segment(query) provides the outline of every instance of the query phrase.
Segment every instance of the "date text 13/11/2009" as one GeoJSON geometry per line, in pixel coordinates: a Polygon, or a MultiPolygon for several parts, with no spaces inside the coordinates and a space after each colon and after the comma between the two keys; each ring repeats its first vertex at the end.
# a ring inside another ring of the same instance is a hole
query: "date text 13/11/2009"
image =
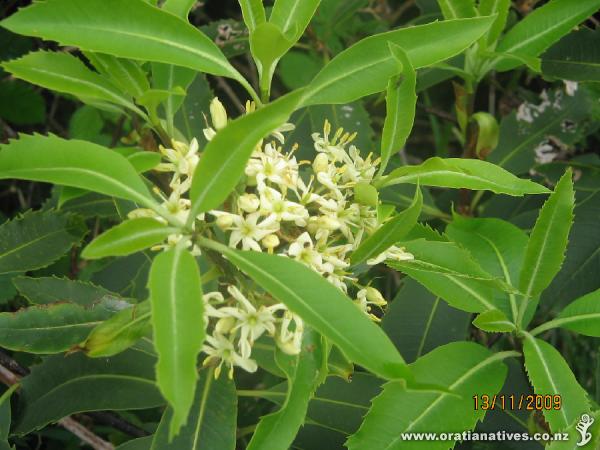
{"type": "Polygon", "coordinates": [[[532,411],[555,410],[560,410],[562,406],[562,399],[560,395],[546,395],[524,394],[512,395],[502,394],[490,395],[485,394],[473,396],[474,406],[474,410],[521,410],[532,411]]]}

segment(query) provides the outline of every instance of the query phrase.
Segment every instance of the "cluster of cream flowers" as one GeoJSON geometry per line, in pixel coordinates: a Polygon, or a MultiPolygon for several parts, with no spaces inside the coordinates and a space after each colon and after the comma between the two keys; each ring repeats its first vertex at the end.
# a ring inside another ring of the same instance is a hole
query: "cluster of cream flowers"
{"type": "MultiPolygon", "coordinates": [[[[197,217],[198,222],[206,220],[226,234],[229,247],[281,255],[294,259],[314,270],[343,292],[354,297],[356,305],[374,320],[378,320],[371,308],[383,308],[387,304],[381,293],[371,286],[362,286],[350,270],[350,254],[380,226],[376,206],[358,203],[355,198],[355,186],[373,181],[379,162],[371,154],[364,158],[352,143],[356,136],[339,129],[332,134],[331,125],[326,120],[323,131],[312,135],[317,156],[311,161],[298,161],[295,154],[296,146],[286,153],[284,132],[295,129],[292,124],[286,124],[257,146],[246,166],[243,190],[234,192],[226,203],[225,210],[214,210],[197,217]]],[[[248,284],[242,279],[239,284],[223,286],[223,290],[204,294],[206,318],[209,333],[203,350],[208,356],[206,361],[219,360],[216,376],[225,362],[232,377],[234,365],[250,372],[256,371],[257,363],[251,358],[253,343],[265,334],[271,336],[282,351],[291,354],[300,353],[304,324],[301,318],[265,294],[241,288],[248,284]]],[[[160,148],[165,161],[156,169],[173,174],[170,184],[171,192],[168,198],[162,194],[164,208],[183,222],[188,221],[190,202],[185,196],[190,187],[195,168],[200,158],[198,144],[195,139],[188,145],[174,141],[172,149],[160,148]]],[[[210,105],[210,124],[203,132],[209,141],[228,123],[227,113],[216,97],[210,105]]],[[[412,259],[412,255],[394,246],[366,263],[373,265],[389,259],[403,260],[412,259]]],[[[184,240],[194,254],[201,252],[186,236],[176,234],[154,249],[168,248],[184,240]]],[[[139,209],[130,213],[130,217],[157,217],[153,210],[139,209]]],[[[253,111],[253,104],[247,103],[246,110],[253,111]]]]}

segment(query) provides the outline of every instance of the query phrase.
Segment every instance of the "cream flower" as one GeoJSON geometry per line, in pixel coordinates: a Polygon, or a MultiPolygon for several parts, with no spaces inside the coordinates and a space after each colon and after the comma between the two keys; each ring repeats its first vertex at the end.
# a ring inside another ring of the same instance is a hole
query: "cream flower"
{"type": "Polygon", "coordinates": [[[234,366],[238,366],[250,373],[257,371],[257,365],[255,361],[249,358],[245,358],[238,354],[235,350],[234,344],[231,340],[220,334],[216,333],[213,335],[207,335],[205,343],[202,348],[203,352],[208,355],[203,364],[206,365],[210,364],[212,360],[216,359],[220,360],[215,371],[215,378],[219,377],[224,363],[229,366],[228,377],[233,379],[234,366]]]}
{"type": "Polygon", "coordinates": [[[262,251],[258,242],[268,235],[279,231],[279,224],[272,215],[258,222],[261,217],[259,213],[252,213],[245,217],[238,215],[231,215],[233,222],[231,228],[232,231],[230,236],[229,247],[236,248],[241,241],[243,250],[249,250],[262,251]]]}
{"type": "Polygon", "coordinates": [[[414,255],[407,252],[402,248],[394,246],[392,246],[374,258],[368,259],[367,262],[368,265],[376,265],[387,260],[404,261],[414,260],[414,255]]]}

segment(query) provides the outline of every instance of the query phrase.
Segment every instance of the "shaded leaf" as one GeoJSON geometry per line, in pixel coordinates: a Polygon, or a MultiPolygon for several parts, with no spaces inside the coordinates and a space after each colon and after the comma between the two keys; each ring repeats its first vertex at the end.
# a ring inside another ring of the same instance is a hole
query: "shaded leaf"
{"type": "Polygon", "coordinates": [[[31,373],[23,379],[20,400],[20,414],[17,420],[15,432],[21,436],[73,413],[86,411],[136,409],[156,407],[162,405],[164,401],[154,383],[154,373],[155,357],[139,349],[132,349],[112,358],[90,359],[79,353],[67,356],[61,355],[52,356],[44,359],[41,364],[33,366],[31,373]]]}
{"type": "Polygon", "coordinates": [[[45,267],[62,257],[74,245],[80,242],[85,232],[82,222],[73,216],[52,211],[48,212],[29,212],[20,217],[4,223],[0,227],[0,273],[22,272],[45,267]]]}
{"type": "Polygon", "coordinates": [[[235,450],[237,400],[234,382],[224,376],[215,379],[213,369],[202,369],[199,378],[195,391],[195,396],[187,425],[183,427],[179,435],[169,442],[169,424],[172,420],[173,410],[167,407],[148,450],[235,450]]]}

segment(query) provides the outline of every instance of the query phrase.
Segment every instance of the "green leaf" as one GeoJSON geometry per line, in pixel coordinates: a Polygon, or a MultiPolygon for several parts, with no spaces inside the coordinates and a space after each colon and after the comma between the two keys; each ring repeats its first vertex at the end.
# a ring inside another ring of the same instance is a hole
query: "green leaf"
{"type": "MultiPolygon", "coordinates": [[[[446,20],[454,19],[475,17],[477,13],[475,6],[474,0],[437,0],[441,10],[446,20]]],[[[487,14],[481,14],[484,15],[489,15],[487,14]]]]}
{"type": "Polygon", "coordinates": [[[556,139],[570,147],[580,141],[588,132],[589,126],[585,124],[589,118],[592,105],[590,93],[581,86],[573,97],[563,95],[563,91],[550,92],[547,99],[543,98],[539,104],[525,104],[521,106],[530,116],[522,117],[513,112],[501,120],[499,142],[495,150],[488,156],[487,160],[498,165],[515,174],[526,174],[536,162],[536,148],[552,139],[556,139]],[[576,127],[568,127],[571,122],[576,127]]]}
{"type": "Polygon", "coordinates": [[[35,304],[42,305],[65,301],[85,307],[89,307],[107,300],[108,299],[119,299],[118,294],[113,293],[103,288],[84,281],[53,277],[45,277],[35,278],[20,276],[12,279],[13,283],[21,295],[25,297],[30,303],[35,304]]]}
{"type": "Polygon", "coordinates": [[[80,353],[69,355],[56,355],[44,359],[41,364],[34,365],[30,374],[22,380],[20,395],[20,415],[17,419],[15,433],[22,435],[43,427],[49,423],[57,421],[70,414],[87,411],[140,409],[156,407],[165,404],[153,381],[155,357],[139,349],[132,349],[112,358],[91,359],[80,353]],[[119,395],[115,395],[117,386],[119,395]]]}
{"type": "Polygon", "coordinates": [[[299,102],[302,91],[295,91],[256,111],[228,123],[226,127],[218,132],[205,149],[195,172],[191,189],[192,211],[189,216],[193,219],[199,212],[208,211],[217,207],[227,198],[240,179],[252,152],[260,140],[280,126],[286,121],[299,102]]]}
{"type": "Polygon", "coordinates": [[[195,71],[187,68],[153,62],[152,66],[153,84],[154,88],[169,92],[167,98],[162,102],[164,109],[167,126],[167,131],[172,135],[173,133],[174,119],[177,112],[185,100],[185,95],[176,95],[170,94],[179,88],[185,93],[197,75],[195,71]]]}
{"type": "MultiPolygon", "coordinates": [[[[522,267],[528,240],[527,235],[517,227],[508,222],[497,219],[480,219],[466,218],[456,214],[453,221],[446,229],[446,235],[453,241],[465,248],[481,266],[485,270],[492,275],[504,280],[508,286],[512,286],[518,283],[520,271],[522,267]]],[[[500,310],[515,321],[518,317],[518,307],[516,294],[504,293],[498,304],[500,310]]]]}
{"type": "Polygon", "coordinates": [[[94,327],[111,316],[114,312],[101,305],[88,309],[75,304],[65,303],[59,303],[50,305],[38,305],[19,310],[15,313],[0,313],[0,346],[8,349],[30,353],[45,354],[57,353],[69,350],[83,341],[94,327]]]}
{"type": "Polygon", "coordinates": [[[234,381],[224,376],[215,379],[213,369],[201,369],[194,400],[188,423],[173,440],[169,442],[169,424],[172,420],[173,412],[170,407],[165,411],[152,441],[152,445],[146,448],[150,450],[235,450],[237,399],[234,381]]]}
{"type": "Polygon", "coordinates": [[[76,57],[67,53],[57,52],[37,51],[24,56],[19,59],[2,63],[2,67],[11,73],[16,77],[48,89],[75,96],[85,102],[89,101],[113,103],[144,116],[145,115],[131,100],[128,96],[124,94],[110,81],[86,67],[84,63],[76,57]]]}
{"type": "Polygon", "coordinates": [[[376,188],[370,184],[365,182],[359,182],[354,186],[353,193],[355,202],[361,205],[377,208],[379,203],[379,196],[378,192],[376,188]]]}
{"type": "Polygon", "coordinates": [[[151,6],[140,0],[129,0],[125,3],[120,0],[87,0],[84,9],[77,0],[52,0],[48,2],[36,3],[15,13],[0,23],[4,27],[16,33],[28,35],[56,41],[63,45],[73,45],[85,50],[109,54],[119,57],[177,65],[216,75],[226,76],[247,84],[241,75],[232,67],[214,42],[193,26],[170,13],[151,6]]]}
{"type": "Polygon", "coordinates": [[[288,390],[286,400],[279,410],[261,418],[248,446],[248,450],[258,450],[266,448],[273,450],[287,450],[293,442],[296,435],[304,422],[310,400],[318,386],[326,375],[323,365],[326,357],[322,339],[318,334],[311,330],[307,330],[303,337],[302,350],[300,354],[295,356],[287,355],[277,348],[275,356],[278,365],[286,374],[288,381],[288,390]]]}
{"type": "Polygon", "coordinates": [[[493,333],[498,332],[510,332],[515,331],[516,327],[506,316],[501,310],[491,310],[482,313],[477,316],[473,322],[476,327],[484,331],[493,333]]]}
{"type": "Polygon", "coordinates": [[[600,290],[597,290],[574,301],[561,311],[557,318],[543,324],[530,332],[534,336],[549,329],[559,327],[571,330],[584,335],[589,336],[600,337],[600,290]]]}
{"type": "Polygon", "coordinates": [[[576,427],[580,421],[576,421],[564,432],[568,433],[569,437],[568,441],[556,441],[550,442],[546,448],[546,450],[579,450],[586,447],[590,449],[598,448],[600,444],[600,410],[588,415],[589,417],[590,415],[594,422],[592,426],[586,431],[591,434],[591,441],[583,446],[577,444],[583,441],[582,440],[581,434],[576,427]]]}
{"type": "Polygon", "coordinates": [[[139,97],[150,88],[150,86],[145,72],[137,62],[100,53],[88,52],[84,52],[85,55],[99,72],[114,83],[123,92],[135,97],[139,97]]]}
{"type": "Polygon", "coordinates": [[[27,84],[17,80],[2,80],[0,83],[0,118],[14,125],[32,125],[44,123],[46,119],[46,109],[44,97],[27,84]]]}
{"type": "Polygon", "coordinates": [[[276,0],[273,7],[269,20],[269,22],[278,27],[289,41],[293,44],[297,42],[303,34],[315,13],[322,0],[305,0],[301,1],[291,0],[276,0]]]}
{"type": "Polygon", "coordinates": [[[153,199],[148,189],[131,164],[126,158],[107,148],[84,141],[74,140],[65,140],[55,136],[22,135],[19,140],[14,140],[0,147],[0,179],[8,179],[12,178],[46,182],[75,187],[97,192],[107,195],[134,201],[150,207],[155,207],[156,203],[153,199]]]}
{"type": "Polygon", "coordinates": [[[497,193],[518,196],[526,194],[539,194],[549,192],[547,188],[529,180],[518,178],[505,170],[493,164],[481,160],[456,158],[444,158],[434,157],[428,159],[420,165],[400,167],[394,170],[380,182],[381,187],[402,183],[408,183],[439,187],[462,188],[477,190],[487,190],[497,193]]]}
{"type": "Polygon", "coordinates": [[[149,301],[145,301],[119,312],[109,319],[96,326],[89,334],[86,340],[81,346],[82,350],[90,357],[103,357],[112,356],[125,350],[133,345],[150,331],[151,306],[149,301]]]}
{"type": "Polygon", "coordinates": [[[153,436],[146,436],[139,438],[130,440],[116,447],[116,450],[149,450],[153,440],[153,436]]]}
{"type": "Polygon", "coordinates": [[[550,48],[541,56],[542,60],[542,71],[545,76],[551,76],[567,80],[583,82],[587,81],[596,82],[600,81],[600,32],[591,30],[582,26],[580,30],[570,33],[550,48]]]}
{"type": "Polygon", "coordinates": [[[252,34],[258,26],[266,22],[266,16],[265,11],[262,0],[239,0],[240,6],[242,10],[243,19],[250,33],[252,34]]]}
{"type": "Polygon", "coordinates": [[[392,54],[402,66],[402,73],[392,77],[388,83],[386,99],[386,115],[382,133],[381,152],[381,162],[379,174],[383,174],[390,158],[394,152],[400,151],[404,146],[413,126],[415,117],[417,100],[416,89],[416,73],[405,51],[397,45],[390,43],[390,50],[392,54]]]}
{"type": "Polygon", "coordinates": [[[390,53],[388,43],[396,44],[405,50],[415,69],[435,64],[458,54],[473,43],[488,30],[494,18],[486,17],[453,20],[408,27],[379,34],[363,39],[338,55],[320,71],[307,89],[303,103],[305,105],[333,103],[348,103],[362,97],[385,90],[388,81],[400,72],[397,62],[390,53]]]}
{"type": "Polygon", "coordinates": [[[10,400],[13,393],[19,386],[18,384],[14,384],[1,395],[0,400],[0,450],[12,450],[15,448],[8,443],[12,418],[11,409],[11,402],[10,400]]]}
{"type": "Polygon", "coordinates": [[[384,378],[390,379],[405,378],[410,376],[403,359],[380,328],[358,309],[348,297],[311,269],[293,260],[279,256],[247,251],[237,251],[212,241],[203,239],[200,244],[221,253],[280,301],[286,304],[292,311],[300,316],[309,325],[340,348],[349,359],[384,378]]]}
{"type": "MultiPolygon", "coordinates": [[[[552,0],[546,4],[534,10],[510,30],[499,43],[497,51],[525,57],[536,57],[585,19],[596,12],[600,6],[600,0],[582,0],[575,2],[568,0],[552,0]]],[[[512,60],[496,58],[490,64],[495,70],[504,71],[517,67],[519,63],[512,60]]]]}
{"type": "Polygon", "coordinates": [[[274,74],[275,68],[279,60],[292,46],[293,42],[287,39],[280,28],[268,21],[257,26],[253,33],[250,36],[250,47],[258,69],[260,77],[260,86],[263,97],[268,97],[272,78],[274,74]]]}
{"type": "Polygon", "coordinates": [[[568,170],[563,176],[541,210],[529,239],[519,281],[519,287],[527,298],[538,296],[550,283],[554,277],[559,271],[564,259],[570,229],[573,222],[574,196],[572,177],[572,171],[568,170]]]}
{"type": "Polygon", "coordinates": [[[152,321],[154,336],[154,342],[159,358],[156,369],[158,386],[174,411],[169,430],[170,439],[176,435],[182,426],[186,424],[193,399],[197,378],[196,361],[205,337],[203,322],[204,308],[203,304],[200,274],[194,257],[186,250],[178,246],[155,257],[151,269],[148,283],[152,308],[152,321]]]}
{"type": "Polygon", "coordinates": [[[75,245],[80,242],[85,232],[85,228],[81,220],[74,216],[52,211],[46,212],[27,212],[22,216],[0,225],[0,273],[22,272],[46,267],[61,257],[75,245]]]}
{"type": "Polygon", "coordinates": [[[406,274],[426,287],[434,294],[440,297],[456,308],[470,312],[482,312],[498,308],[494,303],[494,289],[500,289],[504,287],[498,280],[482,269],[469,253],[451,242],[437,242],[420,239],[401,244],[408,252],[414,255],[414,260],[404,261],[387,261],[389,266],[406,274]]]}
{"type": "Polygon", "coordinates": [[[407,361],[411,362],[439,346],[456,341],[466,340],[471,318],[470,314],[450,306],[439,297],[432,294],[423,286],[413,279],[406,278],[402,280],[403,285],[387,309],[381,323],[382,327],[407,361]]]}
{"type": "Polygon", "coordinates": [[[530,380],[534,388],[535,393],[541,395],[559,395],[561,399],[561,408],[557,410],[553,409],[544,410],[543,414],[552,431],[556,432],[565,430],[584,413],[589,412],[590,406],[586,392],[578,383],[569,366],[560,353],[551,345],[526,333],[523,349],[525,360],[525,366],[530,380]]]}
{"type": "Polygon", "coordinates": [[[396,215],[365,240],[351,255],[351,262],[355,265],[366,260],[377,256],[402,239],[414,226],[417,222],[422,208],[422,195],[420,189],[417,187],[413,201],[407,209],[396,215]]]}
{"type": "Polygon", "coordinates": [[[560,271],[548,288],[544,292],[541,298],[542,305],[555,308],[562,308],[569,302],[600,288],[600,280],[595,275],[599,271],[600,239],[600,223],[598,219],[600,215],[600,191],[596,191],[578,203],[574,211],[575,219],[570,235],[566,258],[560,271]]]}
{"type": "Polygon", "coordinates": [[[192,8],[196,4],[196,0],[166,0],[162,7],[163,10],[171,13],[181,18],[186,20],[192,8]]]}
{"type": "Polygon", "coordinates": [[[473,395],[494,395],[502,388],[508,368],[501,361],[516,352],[493,353],[478,344],[467,342],[460,342],[443,346],[420,358],[410,366],[420,381],[445,386],[449,392],[422,391],[410,391],[402,382],[394,381],[385,384],[382,393],[373,400],[371,408],[359,430],[348,439],[347,444],[349,450],[371,450],[384,449],[405,450],[426,448],[430,450],[447,450],[455,445],[453,441],[428,441],[424,447],[423,442],[402,440],[401,433],[420,432],[442,433],[451,430],[469,431],[485,416],[485,411],[473,409],[472,400],[473,395]]]}
{"type": "Polygon", "coordinates": [[[492,16],[490,15],[498,14],[488,33],[487,32],[486,46],[494,48],[497,41],[505,27],[511,5],[511,0],[481,0],[479,4],[479,13],[483,16],[492,16]]]}
{"type": "Polygon", "coordinates": [[[163,223],[153,218],[134,218],[126,221],[110,229],[93,240],[83,251],[81,255],[84,259],[97,259],[112,256],[125,256],[145,249],[164,241],[169,235],[179,233],[179,229],[167,226],[163,223]]]}

